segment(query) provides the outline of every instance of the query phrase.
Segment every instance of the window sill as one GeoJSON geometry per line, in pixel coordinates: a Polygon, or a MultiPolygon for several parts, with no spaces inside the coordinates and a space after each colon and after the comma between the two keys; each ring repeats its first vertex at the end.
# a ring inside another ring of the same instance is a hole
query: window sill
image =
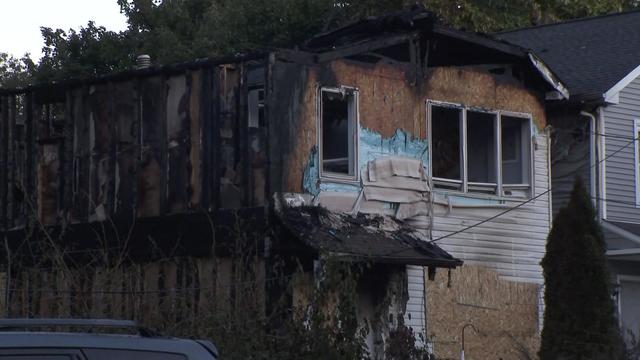
{"type": "Polygon", "coordinates": [[[360,180],[358,177],[346,176],[341,176],[338,174],[328,174],[324,173],[326,174],[321,174],[319,179],[321,183],[327,183],[340,184],[349,185],[360,186],[360,180]]]}
{"type": "Polygon", "coordinates": [[[523,197],[511,196],[502,196],[491,194],[487,194],[471,192],[453,191],[444,189],[434,188],[432,191],[435,195],[452,196],[468,198],[482,200],[497,201],[501,204],[514,203],[518,203],[529,200],[533,197],[530,196],[523,197]]]}

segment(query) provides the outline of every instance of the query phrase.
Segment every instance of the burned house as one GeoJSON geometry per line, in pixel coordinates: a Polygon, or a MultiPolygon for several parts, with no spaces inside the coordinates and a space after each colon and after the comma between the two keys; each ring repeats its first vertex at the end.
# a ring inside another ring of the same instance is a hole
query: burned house
{"type": "MultiPolygon", "coordinates": [[[[469,355],[513,357],[513,336],[534,347],[538,332],[542,270],[539,264],[551,224],[551,202],[547,124],[544,103],[545,96],[567,97],[567,90],[536,55],[513,45],[438,25],[431,13],[417,10],[364,20],[315,37],[296,50],[276,50],[139,70],[102,77],[0,92],[1,147],[0,214],[9,253],[23,249],[24,239],[39,241],[55,238],[75,252],[93,247],[126,248],[135,261],[149,261],[149,251],[199,257],[215,255],[221,268],[238,268],[228,261],[241,240],[255,244],[262,273],[268,273],[272,254],[301,257],[306,267],[312,268],[325,257],[374,263],[374,270],[398,273],[402,289],[395,293],[396,302],[382,312],[398,315],[441,357],[459,351],[461,328],[472,322],[498,345],[483,350],[480,339],[466,341],[469,355]],[[252,236],[238,236],[228,229],[235,227],[252,236]]],[[[381,312],[368,292],[394,287],[391,282],[376,282],[374,278],[361,294],[360,316],[367,317],[381,312]]],[[[366,341],[375,356],[383,351],[386,332],[371,328],[366,341]]],[[[169,271],[164,277],[181,277],[169,271]]]]}

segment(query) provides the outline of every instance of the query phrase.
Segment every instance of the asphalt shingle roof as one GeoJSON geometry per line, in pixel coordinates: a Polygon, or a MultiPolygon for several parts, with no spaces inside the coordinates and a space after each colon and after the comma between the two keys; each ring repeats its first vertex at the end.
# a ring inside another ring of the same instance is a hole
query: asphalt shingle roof
{"type": "Polygon", "coordinates": [[[562,23],[539,26],[494,34],[495,37],[534,51],[559,77],[568,88],[572,98],[593,100],[600,99],[603,94],[633,70],[640,65],[640,11],[627,12],[574,20],[562,23]]]}

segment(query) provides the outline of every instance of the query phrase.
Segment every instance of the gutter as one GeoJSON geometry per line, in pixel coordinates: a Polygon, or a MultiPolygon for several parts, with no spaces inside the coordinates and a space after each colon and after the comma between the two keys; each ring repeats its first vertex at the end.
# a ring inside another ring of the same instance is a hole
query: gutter
{"type": "Polygon", "coordinates": [[[611,250],[606,251],[606,256],[612,256],[610,257],[619,256],[640,255],[640,248],[635,248],[631,249],[611,250]]]}

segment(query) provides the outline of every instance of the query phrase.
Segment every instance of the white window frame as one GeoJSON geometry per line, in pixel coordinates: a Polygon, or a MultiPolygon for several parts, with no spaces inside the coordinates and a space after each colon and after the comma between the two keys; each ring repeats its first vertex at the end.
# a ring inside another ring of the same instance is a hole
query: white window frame
{"type": "Polygon", "coordinates": [[[622,287],[621,282],[636,282],[640,283],[640,276],[634,275],[618,274],[616,277],[616,284],[618,289],[617,298],[617,304],[618,325],[621,330],[622,328],[622,302],[621,304],[622,298],[622,287]]]}
{"type": "Polygon", "coordinates": [[[432,105],[460,110],[459,124],[460,134],[459,142],[466,145],[466,113],[463,106],[461,104],[429,100],[427,102],[427,120],[429,163],[429,174],[434,184],[437,182],[454,185],[458,185],[461,191],[466,192],[467,190],[466,186],[467,182],[466,179],[467,173],[466,169],[467,159],[466,147],[465,145],[460,153],[460,176],[461,180],[457,180],[435,177],[432,175],[433,171],[432,167],[433,163],[432,161],[433,157],[431,144],[433,144],[431,134],[432,136],[432,105]]]}
{"type": "Polygon", "coordinates": [[[316,130],[317,134],[319,176],[321,181],[324,180],[334,182],[350,183],[357,184],[360,178],[358,162],[358,158],[359,120],[359,91],[357,87],[341,86],[336,87],[324,86],[318,86],[317,93],[317,112],[316,116],[317,120],[316,130]],[[348,124],[354,128],[351,131],[352,138],[349,147],[349,151],[353,153],[353,163],[350,165],[353,166],[353,175],[324,171],[323,158],[323,128],[322,120],[323,116],[322,109],[322,96],[323,92],[342,93],[351,93],[353,97],[353,104],[349,111],[349,116],[354,120],[348,124]]]}
{"type": "Polygon", "coordinates": [[[502,151],[501,146],[501,127],[500,123],[501,121],[500,112],[491,110],[474,108],[463,108],[464,115],[463,116],[465,122],[464,125],[465,136],[464,149],[466,161],[465,162],[465,181],[467,182],[466,189],[467,193],[469,191],[469,187],[476,187],[478,191],[471,191],[474,193],[491,195],[499,193],[501,186],[502,171],[501,160],[502,151]],[[495,168],[496,182],[494,183],[477,183],[468,181],[468,153],[466,144],[468,139],[467,130],[468,126],[467,121],[467,114],[469,111],[494,115],[493,124],[494,135],[496,142],[494,143],[496,160],[495,168]],[[485,191],[493,189],[493,194],[485,191]]]}
{"type": "Polygon", "coordinates": [[[535,196],[535,188],[534,184],[535,174],[534,153],[535,149],[532,138],[533,134],[533,119],[531,114],[511,111],[482,109],[475,107],[471,107],[456,103],[432,100],[427,100],[427,140],[429,144],[429,167],[428,171],[433,183],[433,188],[436,189],[435,183],[454,184],[460,184],[459,190],[454,190],[442,188],[437,189],[444,192],[459,192],[482,196],[514,198],[512,197],[523,198],[513,195],[504,195],[505,187],[508,190],[523,190],[528,191],[528,198],[535,196]],[[458,109],[461,111],[460,120],[460,126],[461,132],[460,136],[461,152],[461,181],[456,180],[433,177],[432,128],[432,107],[434,106],[458,109]],[[495,114],[494,123],[496,154],[496,184],[469,183],[468,178],[467,111],[495,114]],[[502,116],[521,118],[528,121],[529,135],[529,162],[528,166],[529,170],[529,184],[503,184],[502,173],[502,116]],[[483,191],[469,191],[469,185],[478,187],[482,190],[483,187],[490,188],[495,188],[495,192],[488,193],[483,191]]]}
{"type": "Polygon", "coordinates": [[[634,119],[634,127],[633,125],[634,131],[633,138],[637,140],[634,141],[634,158],[635,180],[635,198],[636,208],[640,207],[640,168],[639,164],[640,158],[638,153],[640,149],[639,144],[640,140],[638,140],[639,135],[638,134],[640,130],[640,119],[634,119]]]}
{"type": "MultiPolygon", "coordinates": [[[[527,120],[528,124],[529,133],[527,137],[529,148],[529,177],[528,175],[529,183],[527,184],[511,184],[505,185],[501,177],[500,181],[501,183],[500,194],[504,196],[512,196],[510,195],[504,195],[505,189],[510,190],[522,190],[529,191],[529,197],[535,196],[535,168],[534,164],[535,158],[535,148],[533,138],[534,134],[533,131],[534,127],[532,115],[528,113],[508,111],[501,110],[499,113],[499,118],[500,128],[501,130],[502,116],[505,116],[519,118],[527,120]]],[[[500,131],[499,145],[500,151],[500,168],[502,172],[502,165],[501,152],[502,146],[501,141],[502,139],[500,131]]],[[[524,136],[522,140],[525,140],[524,136]]],[[[521,152],[522,150],[522,144],[521,146],[521,152]]]]}

